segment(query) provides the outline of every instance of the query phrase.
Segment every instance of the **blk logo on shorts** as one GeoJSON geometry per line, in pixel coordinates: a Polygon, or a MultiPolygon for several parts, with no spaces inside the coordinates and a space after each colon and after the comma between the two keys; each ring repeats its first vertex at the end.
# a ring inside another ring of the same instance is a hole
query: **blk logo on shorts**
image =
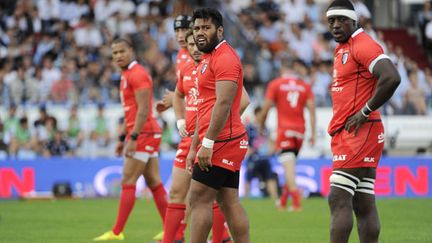
{"type": "Polygon", "coordinates": [[[365,157],[364,160],[364,162],[374,163],[375,162],[375,158],[373,157],[365,157]]]}
{"type": "Polygon", "coordinates": [[[228,165],[228,166],[232,166],[233,167],[234,166],[234,162],[232,161],[230,161],[226,159],[222,159],[222,163],[228,165]]]}

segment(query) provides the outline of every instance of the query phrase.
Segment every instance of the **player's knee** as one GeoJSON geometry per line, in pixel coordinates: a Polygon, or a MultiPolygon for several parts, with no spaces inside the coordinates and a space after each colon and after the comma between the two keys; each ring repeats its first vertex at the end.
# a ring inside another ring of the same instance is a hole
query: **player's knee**
{"type": "Polygon", "coordinates": [[[283,151],[278,157],[279,162],[283,164],[283,163],[294,162],[295,162],[296,158],[296,153],[292,151],[283,151]]]}
{"type": "Polygon", "coordinates": [[[184,203],[184,202],[186,198],[187,191],[181,189],[176,187],[171,187],[169,193],[169,197],[170,203],[184,203]]]}
{"type": "Polygon", "coordinates": [[[139,176],[135,172],[131,171],[124,171],[123,173],[122,180],[122,184],[135,184],[139,176]]]}

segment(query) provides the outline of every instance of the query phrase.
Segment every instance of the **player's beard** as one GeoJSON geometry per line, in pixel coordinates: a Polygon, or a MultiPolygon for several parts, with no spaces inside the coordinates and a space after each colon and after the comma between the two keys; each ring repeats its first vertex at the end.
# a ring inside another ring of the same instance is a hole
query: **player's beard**
{"type": "Polygon", "coordinates": [[[217,36],[216,31],[211,37],[207,45],[200,47],[198,44],[198,49],[202,52],[206,53],[210,53],[219,43],[220,42],[217,36]]]}

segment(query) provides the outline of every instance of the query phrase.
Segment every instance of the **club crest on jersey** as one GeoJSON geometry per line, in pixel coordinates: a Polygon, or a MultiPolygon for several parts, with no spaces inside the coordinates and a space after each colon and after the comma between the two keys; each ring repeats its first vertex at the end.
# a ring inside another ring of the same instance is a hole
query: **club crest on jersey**
{"type": "Polygon", "coordinates": [[[347,52],[343,53],[342,60],[342,64],[346,64],[348,59],[349,54],[350,53],[347,52]]]}
{"type": "Polygon", "coordinates": [[[201,70],[201,74],[202,74],[206,71],[208,64],[206,63],[202,66],[201,70]]]}

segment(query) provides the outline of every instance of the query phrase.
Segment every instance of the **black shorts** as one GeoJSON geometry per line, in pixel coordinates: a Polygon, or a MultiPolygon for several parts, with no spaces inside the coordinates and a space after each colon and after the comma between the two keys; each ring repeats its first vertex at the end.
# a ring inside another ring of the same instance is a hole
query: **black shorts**
{"type": "Polygon", "coordinates": [[[296,158],[298,156],[299,152],[299,150],[294,148],[290,149],[285,149],[281,150],[280,154],[285,153],[291,152],[295,154],[296,158]]]}
{"type": "Polygon", "coordinates": [[[239,179],[240,175],[239,171],[234,172],[224,168],[216,166],[211,167],[208,172],[204,171],[200,169],[198,164],[195,164],[193,170],[192,175],[192,179],[202,183],[216,190],[220,190],[223,187],[239,189],[239,179]]]}

